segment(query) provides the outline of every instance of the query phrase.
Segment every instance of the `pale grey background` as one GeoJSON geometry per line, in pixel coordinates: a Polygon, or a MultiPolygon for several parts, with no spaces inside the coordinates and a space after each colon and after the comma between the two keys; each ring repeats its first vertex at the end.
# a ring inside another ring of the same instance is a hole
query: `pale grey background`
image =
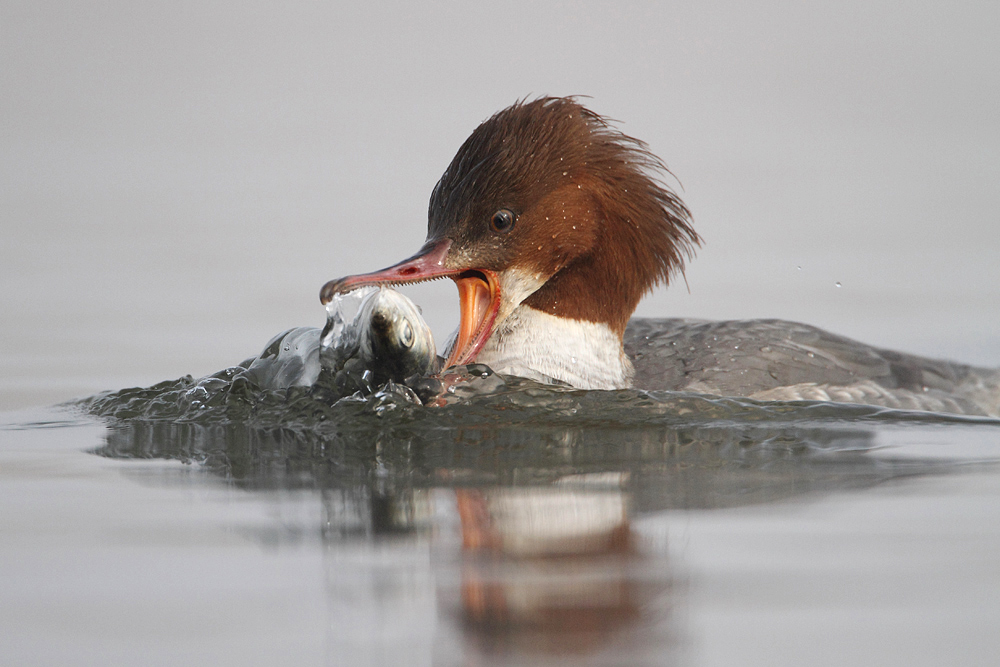
{"type": "MultiPolygon", "coordinates": [[[[621,121],[623,130],[647,141],[679,178],[705,244],[682,282],[645,300],[639,313],[719,318],[782,317],[806,321],[878,344],[990,365],[1000,362],[1000,3],[864,2],[741,2],[409,4],[374,7],[336,3],[70,2],[0,2],[0,409],[61,400],[104,389],[214,371],[257,352],[271,335],[291,326],[323,322],[317,291],[329,277],[379,268],[411,254],[424,239],[428,193],[462,140],[486,116],[524,96],[585,94],[592,109],[621,121]]],[[[453,285],[438,283],[412,291],[440,338],[458,321],[453,285]]]]}

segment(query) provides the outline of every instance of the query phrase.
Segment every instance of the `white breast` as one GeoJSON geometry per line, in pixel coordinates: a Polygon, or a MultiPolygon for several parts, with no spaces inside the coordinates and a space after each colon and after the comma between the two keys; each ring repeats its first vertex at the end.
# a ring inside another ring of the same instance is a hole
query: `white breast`
{"type": "Polygon", "coordinates": [[[497,372],[540,380],[555,379],[582,389],[619,389],[631,387],[634,370],[622,347],[621,340],[607,325],[553,316],[521,304],[500,325],[477,356],[476,361],[487,365],[497,372]]]}

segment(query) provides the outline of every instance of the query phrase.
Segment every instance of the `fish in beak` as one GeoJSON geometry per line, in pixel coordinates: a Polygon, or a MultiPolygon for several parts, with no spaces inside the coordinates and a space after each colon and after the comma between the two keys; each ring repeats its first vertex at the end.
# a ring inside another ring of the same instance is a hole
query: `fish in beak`
{"type": "Polygon", "coordinates": [[[472,363],[493,332],[501,303],[500,284],[496,273],[486,269],[452,266],[448,260],[448,252],[452,242],[449,238],[427,242],[417,254],[390,267],[370,273],[348,276],[327,282],[320,291],[320,299],[323,304],[329,303],[335,295],[343,294],[365,286],[398,285],[425,282],[442,278],[451,278],[459,288],[460,322],[456,339],[445,364],[445,368],[472,363]]]}

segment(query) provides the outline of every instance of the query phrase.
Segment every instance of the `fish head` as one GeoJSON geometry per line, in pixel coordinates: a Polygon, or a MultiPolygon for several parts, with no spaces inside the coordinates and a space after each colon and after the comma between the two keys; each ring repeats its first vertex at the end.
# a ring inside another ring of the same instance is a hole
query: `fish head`
{"type": "Polygon", "coordinates": [[[430,327],[425,322],[416,305],[404,295],[390,288],[382,287],[375,292],[364,302],[358,316],[359,356],[364,367],[370,369],[379,381],[392,380],[399,382],[413,375],[424,375],[434,372],[437,360],[436,347],[430,327]]]}

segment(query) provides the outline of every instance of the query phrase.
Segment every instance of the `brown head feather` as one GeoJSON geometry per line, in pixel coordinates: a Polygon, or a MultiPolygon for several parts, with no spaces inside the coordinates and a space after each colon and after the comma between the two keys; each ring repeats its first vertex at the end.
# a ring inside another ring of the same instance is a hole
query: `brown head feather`
{"type": "Polygon", "coordinates": [[[643,294],[681,270],[701,240],[691,227],[691,215],[681,200],[661,180],[667,169],[642,141],[629,137],[572,98],[546,98],[517,103],[486,120],[465,141],[433,191],[429,207],[428,239],[452,238],[454,255],[449,257],[448,264],[499,271],[513,264],[546,277],[548,282],[524,301],[528,306],[557,315],[608,324],[620,334],[643,294]],[[490,218],[500,208],[511,209],[518,218],[511,232],[500,234],[489,227],[490,218]]]}

